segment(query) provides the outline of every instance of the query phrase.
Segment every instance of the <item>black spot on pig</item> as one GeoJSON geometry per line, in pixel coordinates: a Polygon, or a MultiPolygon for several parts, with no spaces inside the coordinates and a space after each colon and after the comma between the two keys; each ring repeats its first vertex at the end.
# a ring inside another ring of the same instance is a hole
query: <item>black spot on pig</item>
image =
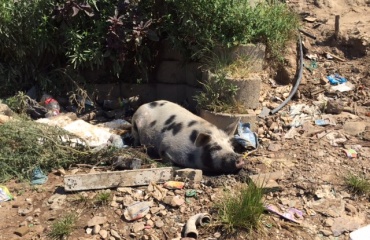
{"type": "Polygon", "coordinates": [[[194,120],[192,122],[191,120],[188,124],[188,127],[190,127],[196,124],[198,122],[194,120]]]}
{"type": "Polygon", "coordinates": [[[172,129],[172,133],[174,136],[178,134],[182,129],[183,128],[182,123],[174,123],[176,122],[173,123],[168,126],[163,128],[161,131],[163,133],[167,131],[171,131],[172,129]]]}
{"type": "Polygon", "coordinates": [[[154,127],[157,121],[155,120],[153,121],[149,124],[150,127],[154,127]]]}
{"type": "Polygon", "coordinates": [[[157,106],[159,104],[156,102],[152,102],[148,105],[152,108],[153,108],[157,106]]]}
{"type": "Polygon", "coordinates": [[[218,145],[210,145],[208,144],[203,147],[203,151],[201,155],[201,160],[204,166],[209,170],[213,170],[214,168],[214,160],[212,157],[213,153],[217,151],[222,150],[222,147],[218,145]]]}
{"type": "Polygon", "coordinates": [[[175,115],[172,115],[165,121],[165,125],[171,124],[174,120],[176,116],[175,115]]]}
{"type": "Polygon", "coordinates": [[[211,170],[214,169],[214,166],[211,152],[208,145],[206,145],[203,149],[203,151],[201,155],[201,160],[203,164],[203,165],[207,170],[211,170]]]}
{"type": "Polygon", "coordinates": [[[159,105],[162,106],[166,104],[166,102],[162,103],[159,105]]]}
{"type": "Polygon", "coordinates": [[[182,123],[173,123],[169,126],[169,130],[172,130],[172,132],[174,136],[179,133],[182,129],[182,123]]]}
{"type": "Polygon", "coordinates": [[[192,133],[191,133],[189,138],[192,143],[195,143],[195,141],[199,133],[197,130],[193,130],[192,133]]]}

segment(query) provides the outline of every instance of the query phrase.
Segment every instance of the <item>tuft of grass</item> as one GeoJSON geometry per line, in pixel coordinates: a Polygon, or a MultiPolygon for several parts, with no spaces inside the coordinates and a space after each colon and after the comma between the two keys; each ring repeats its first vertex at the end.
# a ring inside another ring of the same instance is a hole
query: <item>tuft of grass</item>
{"type": "Polygon", "coordinates": [[[223,228],[228,232],[234,232],[238,229],[243,229],[249,231],[257,229],[261,215],[265,210],[265,208],[262,200],[263,196],[263,189],[258,187],[254,184],[250,182],[249,186],[243,186],[233,192],[226,193],[216,205],[218,211],[219,219],[221,223],[223,228]]]}
{"type": "Polygon", "coordinates": [[[77,215],[75,214],[68,214],[55,222],[52,224],[50,232],[46,235],[51,239],[55,239],[56,240],[63,239],[69,235],[71,234],[75,227],[75,224],[77,220],[77,215]]]}
{"type": "Polygon", "coordinates": [[[111,198],[111,193],[106,191],[105,191],[103,192],[102,192],[96,195],[95,200],[95,204],[103,206],[108,205],[109,202],[111,198]]]}
{"type": "Polygon", "coordinates": [[[370,182],[364,175],[362,176],[357,175],[353,174],[349,174],[345,179],[345,183],[346,183],[348,189],[355,194],[360,195],[364,195],[369,196],[370,194],[370,182]]]}

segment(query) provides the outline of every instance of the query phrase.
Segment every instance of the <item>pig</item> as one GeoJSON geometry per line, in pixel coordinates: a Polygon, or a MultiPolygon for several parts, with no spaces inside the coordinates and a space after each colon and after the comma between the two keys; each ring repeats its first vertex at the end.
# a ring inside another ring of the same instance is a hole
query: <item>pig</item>
{"type": "Polygon", "coordinates": [[[219,129],[214,125],[199,117],[177,104],[163,100],[158,100],[140,106],[134,114],[132,120],[132,134],[134,138],[134,145],[143,145],[154,148],[154,149],[164,161],[172,162],[176,165],[183,167],[200,169],[207,172],[216,173],[235,173],[243,167],[244,163],[242,155],[235,153],[233,149],[230,137],[223,131],[219,129]]]}

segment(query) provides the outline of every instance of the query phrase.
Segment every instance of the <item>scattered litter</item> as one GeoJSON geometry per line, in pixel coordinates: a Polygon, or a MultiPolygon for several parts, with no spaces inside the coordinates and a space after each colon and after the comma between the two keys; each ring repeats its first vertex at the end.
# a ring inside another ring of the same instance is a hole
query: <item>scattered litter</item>
{"type": "Polygon", "coordinates": [[[289,114],[292,116],[297,115],[301,113],[303,108],[305,107],[305,104],[298,104],[290,106],[290,110],[289,114]]]}
{"type": "Polygon", "coordinates": [[[345,152],[348,158],[357,158],[357,154],[356,150],[352,149],[344,149],[343,151],[345,152]]]}
{"type": "Polygon", "coordinates": [[[327,134],[326,137],[329,141],[332,146],[339,146],[340,143],[343,143],[347,141],[347,139],[342,133],[338,132],[331,132],[327,134]]]}
{"type": "Polygon", "coordinates": [[[318,19],[314,17],[307,17],[303,19],[306,21],[309,22],[314,22],[318,19]]]}
{"type": "Polygon", "coordinates": [[[328,59],[334,59],[338,60],[342,62],[345,62],[346,60],[340,57],[335,55],[332,53],[326,52],[326,55],[328,59]]]}
{"type": "Polygon", "coordinates": [[[309,65],[305,64],[304,63],[304,67],[310,71],[311,73],[316,69],[318,68],[318,65],[316,61],[317,60],[311,59],[311,61],[309,65]]]}
{"type": "Polygon", "coordinates": [[[328,60],[332,60],[333,58],[333,57],[330,53],[326,53],[326,57],[328,60]]]}
{"type": "Polygon", "coordinates": [[[303,219],[303,212],[299,210],[294,208],[290,208],[286,211],[282,212],[274,205],[270,205],[272,204],[266,206],[266,210],[268,210],[268,211],[276,214],[287,220],[300,224],[302,219],[303,219]]]}
{"type": "Polygon", "coordinates": [[[361,228],[354,231],[350,233],[350,240],[368,240],[370,235],[370,225],[368,225],[366,226],[361,228]]]}
{"type": "Polygon", "coordinates": [[[10,193],[7,187],[5,186],[1,186],[0,184],[0,202],[3,202],[8,201],[13,199],[13,197],[10,193]]]}
{"type": "Polygon", "coordinates": [[[184,228],[184,235],[185,237],[189,237],[197,239],[198,237],[198,232],[196,228],[197,225],[203,226],[210,223],[211,221],[211,216],[207,213],[199,213],[201,214],[197,214],[189,218],[184,228]]]}
{"type": "Polygon", "coordinates": [[[336,125],[336,124],[335,120],[327,115],[322,115],[323,118],[321,119],[316,119],[315,121],[315,125],[322,126],[332,125],[336,125]]]}
{"type": "Polygon", "coordinates": [[[257,134],[251,131],[250,128],[250,123],[243,123],[239,121],[239,123],[237,129],[237,135],[234,136],[234,138],[238,144],[239,144],[248,150],[254,150],[258,148],[258,139],[257,134]]]}
{"type": "Polygon", "coordinates": [[[34,185],[41,185],[45,183],[48,179],[48,178],[43,172],[40,167],[36,167],[33,171],[31,179],[31,184],[34,185]]]}
{"type": "Polygon", "coordinates": [[[102,128],[88,123],[82,120],[76,120],[63,127],[65,130],[76,135],[77,136],[85,140],[90,147],[95,147],[108,144],[109,137],[110,138],[112,134],[108,128],[102,128]]]}
{"type": "Polygon", "coordinates": [[[197,197],[197,193],[195,189],[188,189],[187,191],[186,189],[185,196],[188,197],[197,197]]]}
{"type": "Polygon", "coordinates": [[[340,85],[331,86],[331,89],[335,91],[343,92],[352,91],[354,89],[355,85],[349,82],[344,82],[346,83],[338,84],[340,85]]]}
{"type": "Polygon", "coordinates": [[[122,119],[114,119],[116,120],[112,120],[112,121],[99,124],[96,125],[96,126],[109,128],[110,129],[129,129],[131,128],[131,124],[127,121],[122,119]]]}
{"type": "Polygon", "coordinates": [[[46,112],[45,117],[49,118],[50,117],[59,115],[60,111],[60,107],[58,101],[54,99],[51,95],[46,94],[43,94],[42,98],[41,96],[41,103],[47,110],[47,114],[46,112]]]}
{"type": "Polygon", "coordinates": [[[332,114],[323,114],[320,119],[316,119],[315,122],[316,125],[319,126],[324,126],[331,125],[335,126],[337,124],[335,120],[331,115],[332,114]]]}
{"type": "Polygon", "coordinates": [[[124,216],[126,220],[131,221],[133,221],[142,218],[149,212],[150,208],[153,204],[153,202],[145,201],[147,202],[136,202],[128,206],[127,207],[124,211],[124,216]]]}
{"type": "Polygon", "coordinates": [[[317,119],[316,121],[315,119],[315,124],[319,126],[325,126],[330,124],[330,120],[326,119],[317,119]]]}
{"type": "Polygon", "coordinates": [[[163,186],[164,187],[168,189],[183,189],[185,185],[185,183],[184,182],[176,181],[167,181],[169,182],[165,182],[163,186]]]}
{"type": "MultiPolygon", "coordinates": [[[[116,134],[112,134],[109,138],[107,142],[108,147],[109,146],[112,146],[116,148],[126,148],[129,146],[125,144],[121,136],[116,134]]],[[[104,146],[103,144],[102,146],[104,146]]]]}
{"type": "Polygon", "coordinates": [[[308,59],[317,61],[318,57],[317,54],[306,54],[306,56],[308,59]]]}
{"type": "Polygon", "coordinates": [[[313,121],[316,117],[318,115],[321,113],[319,109],[320,108],[314,105],[310,106],[309,106],[305,104],[298,104],[290,106],[290,108],[289,115],[293,118],[289,125],[292,127],[298,127],[302,125],[306,122],[309,121],[313,121]]]}
{"type": "Polygon", "coordinates": [[[341,84],[347,82],[347,79],[343,77],[338,74],[333,74],[328,76],[327,77],[327,78],[329,81],[331,85],[336,85],[341,84]]]}

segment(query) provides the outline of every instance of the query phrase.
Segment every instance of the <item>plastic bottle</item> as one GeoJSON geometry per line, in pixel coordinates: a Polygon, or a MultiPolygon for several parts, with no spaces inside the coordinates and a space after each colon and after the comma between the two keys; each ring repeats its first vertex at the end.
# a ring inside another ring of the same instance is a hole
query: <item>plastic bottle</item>
{"type": "Polygon", "coordinates": [[[43,106],[47,109],[47,114],[46,112],[45,117],[50,117],[59,115],[60,111],[60,106],[58,102],[52,96],[47,94],[43,94],[42,99],[41,97],[41,102],[43,106]]]}

